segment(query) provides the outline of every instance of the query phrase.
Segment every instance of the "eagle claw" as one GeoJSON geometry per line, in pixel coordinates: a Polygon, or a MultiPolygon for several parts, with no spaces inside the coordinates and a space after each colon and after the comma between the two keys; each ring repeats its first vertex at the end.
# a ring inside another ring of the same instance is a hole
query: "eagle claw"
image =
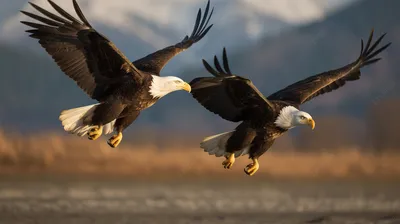
{"type": "Polygon", "coordinates": [[[89,135],[88,139],[91,140],[95,140],[99,138],[102,134],[103,128],[102,126],[97,126],[99,127],[92,128],[88,133],[88,137],[89,135]]]}
{"type": "Polygon", "coordinates": [[[229,155],[231,156],[226,157],[226,160],[222,162],[222,166],[223,165],[225,169],[230,169],[233,165],[235,161],[235,157],[233,153],[231,154],[229,155]]]}
{"type": "Polygon", "coordinates": [[[119,145],[122,140],[123,136],[121,132],[118,133],[118,134],[111,137],[107,142],[108,143],[110,147],[115,148],[119,145]]]}
{"type": "Polygon", "coordinates": [[[244,170],[245,173],[250,176],[254,175],[258,170],[259,168],[259,164],[257,159],[253,159],[253,163],[247,165],[244,170]]]}

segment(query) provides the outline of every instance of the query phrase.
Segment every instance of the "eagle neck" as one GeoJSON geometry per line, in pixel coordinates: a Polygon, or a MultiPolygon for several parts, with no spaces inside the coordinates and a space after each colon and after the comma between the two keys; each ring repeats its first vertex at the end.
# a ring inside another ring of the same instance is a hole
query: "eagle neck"
{"type": "Polygon", "coordinates": [[[152,75],[152,79],[150,83],[149,90],[150,95],[154,98],[160,98],[170,93],[171,92],[177,90],[170,85],[168,85],[168,80],[166,77],[162,77],[154,75],[152,75]]]}
{"type": "Polygon", "coordinates": [[[298,112],[299,110],[296,108],[292,106],[286,106],[280,110],[280,112],[277,118],[274,123],[277,127],[285,129],[290,129],[294,127],[293,122],[294,117],[294,113],[298,112]]]}

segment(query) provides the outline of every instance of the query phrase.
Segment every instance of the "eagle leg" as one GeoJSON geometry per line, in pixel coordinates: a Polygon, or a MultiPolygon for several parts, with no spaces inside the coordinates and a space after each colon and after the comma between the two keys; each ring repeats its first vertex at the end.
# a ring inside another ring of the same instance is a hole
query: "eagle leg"
{"type": "Polygon", "coordinates": [[[251,176],[255,174],[258,171],[259,167],[258,159],[254,158],[253,159],[252,158],[253,162],[253,163],[250,164],[245,167],[244,171],[247,175],[251,176]]]}
{"type": "Polygon", "coordinates": [[[88,139],[91,140],[95,140],[99,138],[102,134],[103,130],[103,126],[98,126],[94,128],[92,128],[88,133],[88,137],[89,135],[88,139]]]}
{"type": "Polygon", "coordinates": [[[226,159],[223,163],[222,161],[222,165],[223,165],[225,169],[230,169],[234,163],[235,161],[235,157],[234,153],[229,154],[231,155],[225,157],[226,159]]]}
{"type": "Polygon", "coordinates": [[[118,134],[117,135],[113,135],[107,142],[112,148],[116,148],[120,143],[121,142],[123,137],[122,132],[118,132],[118,134]]]}

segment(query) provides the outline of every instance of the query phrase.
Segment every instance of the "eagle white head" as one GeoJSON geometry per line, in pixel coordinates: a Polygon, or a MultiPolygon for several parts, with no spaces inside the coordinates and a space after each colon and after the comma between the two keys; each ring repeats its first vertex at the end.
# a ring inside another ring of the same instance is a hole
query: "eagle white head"
{"type": "Polygon", "coordinates": [[[184,90],[188,92],[191,92],[191,86],[180,78],[172,76],[161,77],[152,75],[152,80],[149,91],[152,96],[160,98],[174,91],[180,90],[184,90]]]}
{"type": "Polygon", "coordinates": [[[289,106],[285,107],[281,110],[279,115],[274,123],[279,127],[286,129],[290,129],[297,126],[302,125],[309,125],[313,130],[315,126],[315,122],[311,116],[311,115],[306,112],[298,110],[298,109],[292,106],[289,106]]]}

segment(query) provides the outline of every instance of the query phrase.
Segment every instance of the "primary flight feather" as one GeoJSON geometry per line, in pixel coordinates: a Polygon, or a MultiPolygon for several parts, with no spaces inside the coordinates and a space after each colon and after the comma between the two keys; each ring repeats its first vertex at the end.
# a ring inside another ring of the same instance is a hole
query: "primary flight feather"
{"type": "Polygon", "coordinates": [[[89,139],[94,140],[100,137],[102,133],[109,134],[116,130],[116,134],[107,141],[111,147],[117,147],[122,139],[122,131],[132,124],[139,115],[141,111],[153,105],[160,98],[174,91],[181,90],[191,91],[190,85],[177,77],[160,77],[160,73],[164,66],[175,56],[202,39],[213,26],[208,24],[213,13],[213,8],[210,13],[210,1],[208,0],[204,14],[199,9],[193,31],[190,36],[185,36],[181,42],[157,51],[133,62],[128,59],[109,39],[93,28],[84,15],[77,2],[73,0],[74,9],[79,18],[75,18],[51,0],[47,0],[59,15],[54,14],[30,2],[30,5],[43,15],[38,15],[24,11],[20,11],[36,22],[20,21],[32,29],[25,31],[30,33],[30,37],[37,39],[41,45],[54,60],[63,72],[77,83],[80,88],[88,95],[100,103],[63,111],[59,117],[66,132],[83,136],[87,134],[89,139]]]}
{"type": "Polygon", "coordinates": [[[231,168],[237,156],[248,155],[253,162],[244,168],[247,175],[254,175],[259,168],[258,158],[269,149],[277,138],[292,128],[301,125],[307,125],[314,129],[315,122],[310,114],[299,109],[300,105],[320,95],[336,90],[348,82],[360,79],[361,74],[360,69],[365,66],[378,62],[381,58],[376,58],[376,56],[390,46],[391,42],[377,49],[385,34],[381,35],[372,45],[373,31],[372,31],[365,47],[361,40],[361,52],[359,57],[353,62],[343,67],[315,75],[295,83],[271,95],[266,97],[247,79],[231,73],[225,48],[223,52],[223,65],[220,64],[216,56],[214,58],[215,70],[203,59],[204,68],[216,77],[204,77],[196,78],[190,82],[193,97],[203,106],[210,111],[229,121],[236,122],[241,122],[234,130],[205,138],[200,145],[207,152],[218,157],[223,156],[227,159],[222,164],[226,168],[231,168]]]}

